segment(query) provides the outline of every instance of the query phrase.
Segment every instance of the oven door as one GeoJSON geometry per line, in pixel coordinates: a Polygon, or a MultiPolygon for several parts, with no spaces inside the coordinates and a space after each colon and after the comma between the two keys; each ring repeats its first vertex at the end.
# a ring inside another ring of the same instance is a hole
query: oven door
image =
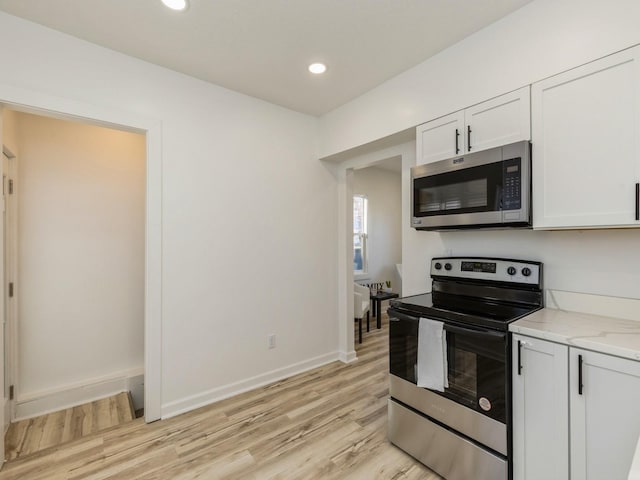
{"type": "MultiPolygon", "coordinates": [[[[431,391],[483,416],[487,417],[506,425],[507,412],[506,407],[507,403],[508,341],[508,333],[454,324],[445,323],[444,327],[447,339],[448,382],[449,386],[442,392],[431,391]]],[[[390,309],[390,328],[389,339],[390,373],[414,385],[417,378],[418,318],[390,309]]]]}

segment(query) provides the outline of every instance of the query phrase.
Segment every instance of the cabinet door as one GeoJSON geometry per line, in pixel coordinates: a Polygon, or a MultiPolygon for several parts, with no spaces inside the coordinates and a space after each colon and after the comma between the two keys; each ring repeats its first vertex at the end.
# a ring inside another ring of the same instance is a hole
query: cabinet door
{"type": "Polygon", "coordinates": [[[460,111],[434,120],[418,126],[416,132],[417,152],[416,165],[426,164],[453,157],[459,154],[463,154],[465,150],[465,146],[464,141],[465,137],[463,133],[464,127],[464,111],[460,111]]]}
{"type": "Polygon", "coordinates": [[[471,107],[465,110],[465,129],[466,152],[475,152],[504,145],[523,140],[530,140],[531,136],[530,123],[530,88],[528,86],[520,89],[471,107]]]}
{"type": "Polygon", "coordinates": [[[568,347],[550,342],[513,334],[513,474],[515,480],[567,480],[569,473],[569,419],[568,386],[568,347]]]}
{"type": "Polygon", "coordinates": [[[571,450],[571,480],[626,480],[631,466],[637,441],[640,434],[640,362],[618,358],[607,355],[571,348],[570,353],[570,360],[571,450]],[[579,386],[582,379],[582,387],[581,392],[579,386]]]}
{"type": "Polygon", "coordinates": [[[640,178],[640,50],[636,47],[577,68],[534,84],[532,90],[533,178],[533,228],[560,228],[640,226],[636,218],[637,199],[636,185],[640,178]]]}

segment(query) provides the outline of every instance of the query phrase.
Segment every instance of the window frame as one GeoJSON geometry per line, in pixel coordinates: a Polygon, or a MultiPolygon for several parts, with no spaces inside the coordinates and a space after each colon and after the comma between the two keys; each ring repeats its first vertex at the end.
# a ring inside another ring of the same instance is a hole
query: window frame
{"type": "Polygon", "coordinates": [[[353,236],[352,253],[354,261],[353,264],[353,271],[354,279],[359,280],[369,278],[369,250],[368,246],[369,232],[369,224],[368,199],[366,195],[362,194],[353,194],[352,205],[354,213],[352,221],[353,225],[353,236]],[[356,216],[355,211],[356,199],[362,199],[363,203],[363,211],[362,215],[363,219],[361,227],[357,232],[356,225],[356,216]],[[355,270],[356,240],[356,236],[360,237],[360,253],[362,261],[362,270],[355,270]]]}

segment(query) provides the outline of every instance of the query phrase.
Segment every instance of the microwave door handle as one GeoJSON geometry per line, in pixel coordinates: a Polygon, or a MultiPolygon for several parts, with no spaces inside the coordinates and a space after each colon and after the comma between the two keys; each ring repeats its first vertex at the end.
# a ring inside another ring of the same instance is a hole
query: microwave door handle
{"type": "Polygon", "coordinates": [[[636,183],[636,220],[640,220],[640,183],[636,183]]]}
{"type": "Polygon", "coordinates": [[[467,335],[486,337],[490,337],[498,339],[504,339],[507,333],[495,331],[483,329],[474,329],[466,328],[445,324],[444,329],[449,332],[467,335]]]}

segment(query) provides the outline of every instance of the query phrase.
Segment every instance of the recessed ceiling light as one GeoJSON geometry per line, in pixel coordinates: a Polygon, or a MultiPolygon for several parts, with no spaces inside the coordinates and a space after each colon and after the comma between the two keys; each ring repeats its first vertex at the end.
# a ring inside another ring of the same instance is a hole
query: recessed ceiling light
{"type": "Polygon", "coordinates": [[[179,11],[183,11],[187,9],[188,5],[187,0],[162,0],[163,3],[169,8],[173,10],[179,11]]]}
{"type": "Polygon", "coordinates": [[[326,65],[322,63],[314,63],[310,65],[309,64],[308,70],[312,73],[316,74],[320,74],[324,73],[327,69],[326,65]]]}

